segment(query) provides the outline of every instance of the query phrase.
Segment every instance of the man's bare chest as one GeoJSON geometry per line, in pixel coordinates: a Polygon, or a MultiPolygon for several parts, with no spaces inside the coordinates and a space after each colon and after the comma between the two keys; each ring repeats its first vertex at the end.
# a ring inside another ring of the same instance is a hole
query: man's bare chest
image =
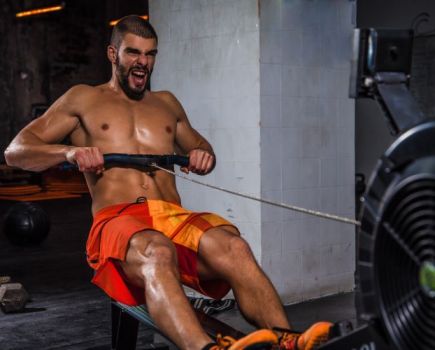
{"type": "Polygon", "coordinates": [[[112,101],[105,99],[89,106],[82,114],[80,119],[82,132],[95,141],[115,141],[130,142],[134,141],[145,144],[152,142],[164,143],[168,142],[172,143],[175,136],[177,122],[177,118],[171,110],[162,105],[139,103],[124,103],[117,101],[112,101]]]}

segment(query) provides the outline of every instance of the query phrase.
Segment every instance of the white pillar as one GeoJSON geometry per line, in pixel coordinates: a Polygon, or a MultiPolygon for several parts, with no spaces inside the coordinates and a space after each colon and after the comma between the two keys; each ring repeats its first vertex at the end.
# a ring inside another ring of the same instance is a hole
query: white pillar
{"type": "MultiPolygon", "coordinates": [[[[150,20],[159,34],[159,53],[152,81],[153,90],[171,90],[184,106],[193,126],[211,142],[217,155],[218,164],[213,174],[197,179],[230,189],[319,210],[352,217],[354,213],[354,102],[347,98],[352,24],[352,3],[347,1],[299,0],[178,1],[150,0],[150,20]]],[[[354,227],[279,209],[178,180],[184,206],[195,210],[216,212],[234,222],[251,245],[256,256],[277,287],[285,303],[292,302],[348,290],[353,287],[354,255],[354,227]]]]}

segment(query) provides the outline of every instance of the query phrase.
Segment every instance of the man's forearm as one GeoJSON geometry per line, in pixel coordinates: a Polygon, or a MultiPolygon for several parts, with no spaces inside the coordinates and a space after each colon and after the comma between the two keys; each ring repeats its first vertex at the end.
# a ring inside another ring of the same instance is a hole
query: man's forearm
{"type": "Polygon", "coordinates": [[[215,154],[213,149],[210,143],[204,139],[203,139],[199,141],[196,147],[193,148],[205,151],[214,157],[215,157],[215,154]]]}
{"type": "Polygon", "coordinates": [[[8,165],[31,171],[43,171],[66,160],[66,154],[71,148],[70,146],[55,144],[22,143],[13,141],[4,153],[6,162],[8,165]]]}

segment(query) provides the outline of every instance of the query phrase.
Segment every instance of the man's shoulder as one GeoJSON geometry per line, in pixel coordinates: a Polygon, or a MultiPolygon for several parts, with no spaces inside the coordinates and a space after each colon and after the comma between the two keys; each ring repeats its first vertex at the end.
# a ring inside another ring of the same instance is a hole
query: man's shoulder
{"type": "Polygon", "coordinates": [[[104,85],[95,86],[84,84],[79,84],[72,86],[66,93],[66,94],[71,95],[76,95],[91,94],[98,93],[104,90],[104,85]]]}
{"type": "Polygon", "coordinates": [[[182,109],[182,108],[181,104],[172,92],[165,90],[161,90],[163,91],[156,91],[150,92],[154,95],[153,96],[169,106],[170,107],[176,110],[182,109]]]}
{"type": "Polygon", "coordinates": [[[151,91],[151,93],[154,97],[162,100],[168,102],[172,102],[177,100],[175,96],[172,92],[165,90],[161,90],[159,91],[151,91]]]}
{"type": "Polygon", "coordinates": [[[105,89],[103,85],[95,86],[84,84],[78,84],[73,86],[68,90],[65,93],[62,98],[63,101],[69,103],[74,103],[78,102],[82,104],[82,103],[95,101],[102,97],[105,89]]]}
{"type": "Polygon", "coordinates": [[[183,107],[174,94],[169,91],[163,90],[165,91],[155,91],[153,92],[154,96],[164,103],[165,103],[168,108],[177,116],[177,120],[184,120],[187,118],[185,113],[183,107]]]}
{"type": "Polygon", "coordinates": [[[73,86],[66,91],[61,98],[62,101],[69,102],[74,101],[74,100],[83,98],[83,97],[88,95],[93,91],[93,87],[89,85],[82,84],[78,84],[73,86]]]}

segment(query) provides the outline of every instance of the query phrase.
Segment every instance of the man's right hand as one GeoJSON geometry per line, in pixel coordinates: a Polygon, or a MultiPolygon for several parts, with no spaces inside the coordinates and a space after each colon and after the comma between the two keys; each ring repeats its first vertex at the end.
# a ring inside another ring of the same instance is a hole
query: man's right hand
{"type": "Polygon", "coordinates": [[[72,147],[66,154],[66,158],[69,163],[76,164],[79,171],[84,172],[93,172],[97,174],[101,174],[104,170],[104,162],[103,155],[100,150],[96,147],[72,147]]]}

